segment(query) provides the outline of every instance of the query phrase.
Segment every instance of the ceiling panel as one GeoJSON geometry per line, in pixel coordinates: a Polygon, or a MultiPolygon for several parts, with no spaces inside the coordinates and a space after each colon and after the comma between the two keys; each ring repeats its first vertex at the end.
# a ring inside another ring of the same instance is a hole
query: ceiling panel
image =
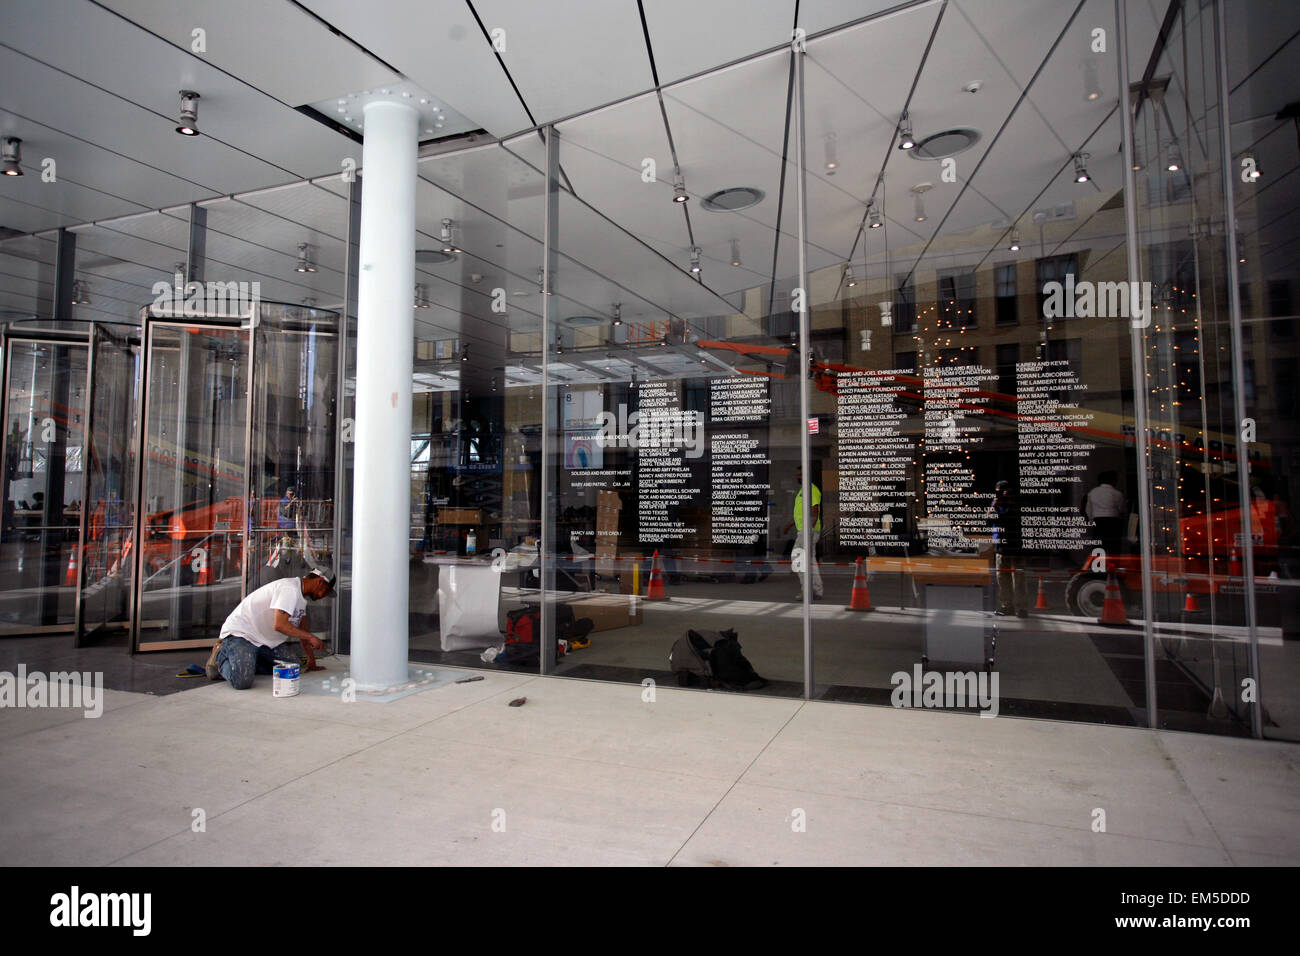
{"type": "Polygon", "coordinates": [[[405,76],[495,136],[503,136],[533,125],[516,96],[488,41],[465,4],[448,0],[431,3],[426,0],[385,0],[382,16],[376,16],[376,6],[345,0],[306,0],[301,4],[402,72],[405,76]]]}
{"type": "Polygon", "coordinates": [[[192,50],[194,28],[206,31],[204,59],[292,107],[378,86],[397,79],[393,72],[342,37],[334,35],[321,22],[286,0],[141,0],[102,0],[102,5],[185,50],[192,50]]]}
{"type": "Polygon", "coordinates": [[[711,68],[790,41],[794,22],[795,0],[719,0],[709,4],[707,24],[701,22],[702,9],[698,0],[644,0],[645,17],[661,84],[668,84],[711,68]]]}
{"type": "Polygon", "coordinates": [[[112,12],[85,0],[11,0],[0,7],[0,31],[11,57],[19,50],[26,57],[2,65],[4,75],[25,77],[23,83],[3,86],[1,106],[132,157],[226,193],[337,171],[344,156],[356,155],[357,144],[202,60],[146,32],[112,12]],[[204,135],[194,140],[174,134],[181,88],[200,92],[199,123],[204,135]],[[76,24],[76,29],[52,29],[53,24],[76,24]],[[41,107],[27,110],[11,103],[41,107]]]}
{"type": "Polygon", "coordinates": [[[474,7],[488,30],[505,29],[505,49],[500,55],[538,123],[556,120],[652,88],[654,84],[637,5],[632,3],[550,4],[527,0],[474,0],[474,7]]]}

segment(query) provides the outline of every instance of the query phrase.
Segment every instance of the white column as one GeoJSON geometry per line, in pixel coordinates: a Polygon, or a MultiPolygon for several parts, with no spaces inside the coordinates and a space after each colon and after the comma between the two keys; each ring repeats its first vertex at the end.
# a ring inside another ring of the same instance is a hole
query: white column
{"type": "Polygon", "coordinates": [[[418,113],[402,103],[379,101],[365,106],[358,286],[355,464],[353,495],[353,559],[351,625],[351,674],[359,690],[381,689],[407,680],[409,579],[410,441],[412,422],[413,310],[418,113]]]}

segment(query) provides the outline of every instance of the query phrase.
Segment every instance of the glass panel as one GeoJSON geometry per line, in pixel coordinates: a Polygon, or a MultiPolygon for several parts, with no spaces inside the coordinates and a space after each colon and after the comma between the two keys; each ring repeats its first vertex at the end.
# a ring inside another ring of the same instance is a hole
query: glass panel
{"type": "MultiPolygon", "coordinates": [[[[786,154],[791,56],[781,52],[666,89],[661,100],[653,94],[561,124],[559,164],[571,189],[560,192],[552,330],[545,345],[555,382],[548,397],[548,425],[554,428],[552,527],[557,569],[554,629],[563,649],[554,672],[575,677],[707,687],[710,679],[685,659],[697,651],[673,646],[692,629],[714,657],[714,677],[727,687],[795,697],[803,695],[803,613],[794,520],[801,435],[797,328],[792,292],[797,283],[795,180],[786,154]],[[683,180],[680,204],[674,181],[679,166],[683,180]],[[734,629],[740,645],[722,635],[734,629]]],[[[814,505],[827,486],[823,471],[813,462],[814,505]]],[[[836,344],[817,339],[813,347],[834,360],[836,344]]],[[[824,526],[817,513],[814,542],[824,526]]]]}
{"type": "Polygon", "coordinates": [[[140,547],[141,574],[138,584],[138,648],[197,645],[215,640],[227,615],[241,601],[246,536],[250,519],[245,508],[247,452],[249,333],[241,329],[151,324],[146,369],[143,481],[140,547]]]}
{"type": "Polygon", "coordinates": [[[82,344],[10,338],[7,342],[4,418],[3,522],[0,526],[0,634],[74,623],[77,550],[81,508],[87,346],[82,344]]]}
{"type": "Polygon", "coordinates": [[[92,329],[92,381],[86,457],[88,511],[84,529],[84,563],[82,571],[78,641],[107,626],[128,624],[132,578],[131,541],[134,533],[136,458],[138,331],[132,327],[97,324],[92,329]]]}
{"type": "MultiPolygon", "coordinates": [[[[252,489],[253,511],[245,587],[249,592],[279,578],[305,575],[315,567],[334,568],[335,416],[337,361],[337,318],[334,313],[316,309],[263,304],[256,333],[251,462],[256,466],[252,489]]],[[[329,633],[333,600],[312,603],[309,630],[329,633]]]]}
{"type": "Polygon", "coordinates": [[[1094,548],[1124,551],[1137,473],[1131,451],[1132,408],[1128,317],[1108,308],[1075,311],[1073,290],[1127,281],[1116,53],[1092,53],[1091,30],[1115,28],[1112,0],[1019,4],[1014,18],[992,3],[973,0],[946,9],[924,6],[809,41],[807,72],[809,269],[816,360],[809,379],[810,407],[824,425],[812,444],[825,472],[825,600],[814,610],[816,694],[822,698],[917,705],[916,671],[937,672],[952,692],[923,702],[928,706],[997,708],[1002,713],[1134,724],[1145,705],[1141,630],[1099,627],[1106,578],[1089,570],[1094,548]],[[899,149],[904,109],[916,148],[899,149]],[[963,93],[954,79],[979,78],[977,93],[963,93]],[[1075,153],[1088,173],[1080,182],[1075,153]]]}
{"type": "MultiPolygon", "coordinates": [[[[1250,491],[1263,735],[1283,739],[1300,740],[1300,580],[1300,546],[1292,504],[1300,490],[1300,377],[1296,319],[1300,311],[1300,105],[1295,94],[1295,65],[1300,54],[1300,5],[1246,0],[1226,7],[1231,168],[1238,242],[1236,272],[1241,297],[1243,378],[1237,385],[1256,430],[1251,449],[1250,491]]],[[[1216,372],[1206,376],[1207,403],[1227,406],[1233,380],[1217,370],[1221,363],[1208,347],[1224,345],[1222,335],[1217,343],[1206,341],[1205,360],[1216,372]]],[[[1233,672],[1220,675],[1224,697],[1241,699],[1240,645],[1233,641],[1233,672]]],[[[1227,407],[1215,417],[1227,424],[1227,407]]]]}

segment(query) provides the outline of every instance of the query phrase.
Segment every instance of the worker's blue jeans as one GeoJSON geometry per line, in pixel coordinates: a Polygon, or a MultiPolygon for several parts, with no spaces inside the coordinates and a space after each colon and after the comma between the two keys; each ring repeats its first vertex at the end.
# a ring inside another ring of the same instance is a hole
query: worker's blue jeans
{"type": "Polygon", "coordinates": [[[274,648],[256,645],[241,637],[231,635],[225,638],[217,655],[216,664],[219,672],[235,689],[240,690],[251,688],[255,674],[271,674],[275,662],[300,663],[295,641],[287,641],[274,648]]]}

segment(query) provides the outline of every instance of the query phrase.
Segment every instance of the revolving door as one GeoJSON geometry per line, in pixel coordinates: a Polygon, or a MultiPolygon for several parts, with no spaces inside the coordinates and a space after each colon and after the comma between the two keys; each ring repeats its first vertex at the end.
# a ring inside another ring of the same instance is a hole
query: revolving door
{"type": "MultiPolygon", "coordinates": [[[[169,315],[151,307],[142,314],[141,398],[136,425],[139,468],[134,489],[132,541],[131,632],[133,650],[142,651],[209,646],[218,636],[224,620],[247,593],[277,578],[303,575],[316,566],[333,564],[335,476],[337,317],[329,311],[258,303],[243,316],[169,315]]],[[[317,631],[329,629],[332,600],[312,607],[308,627],[317,631]]]]}

